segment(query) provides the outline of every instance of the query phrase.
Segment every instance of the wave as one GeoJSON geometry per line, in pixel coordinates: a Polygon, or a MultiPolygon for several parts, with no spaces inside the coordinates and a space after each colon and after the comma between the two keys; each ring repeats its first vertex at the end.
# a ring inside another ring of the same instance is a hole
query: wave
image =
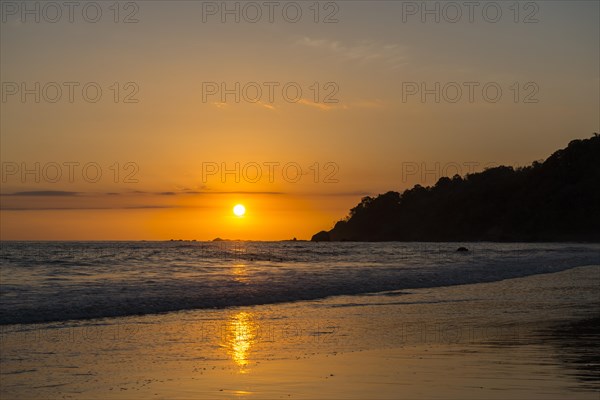
{"type": "Polygon", "coordinates": [[[179,246],[166,243],[6,243],[2,244],[0,275],[0,324],[24,324],[149,314],[186,310],[245,306],[320,299],[332,296],[383,292],[387,295],[402,295],[402,290],[488,282],[561,271],[578,266],[600,264],[600,245],[549,244],[539,245],[478,243],[464,244],[472,250],[467,254],[455,253],[456,243],[433,244],[413,243],[305,243],[301,244],[246,242],[219,246],[201,242],[179,246]]]}

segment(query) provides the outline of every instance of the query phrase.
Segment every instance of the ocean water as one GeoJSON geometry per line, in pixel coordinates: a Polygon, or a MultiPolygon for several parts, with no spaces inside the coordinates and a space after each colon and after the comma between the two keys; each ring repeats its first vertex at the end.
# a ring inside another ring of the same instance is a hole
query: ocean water
{"type": "Polygon", "coordinates": [[[340,295],[351,295],[419,288],[425,288],[498,281],[511,278],[561,271],[579,266],[600,264],[600,244],[394,243],[237,242],[0,242],[0,325],[36,323],[150,314],[181,310],[210,309],[311,300],[340,295]],[[471,249],[468,253],[455,252],[460,245],[471,249]]]}

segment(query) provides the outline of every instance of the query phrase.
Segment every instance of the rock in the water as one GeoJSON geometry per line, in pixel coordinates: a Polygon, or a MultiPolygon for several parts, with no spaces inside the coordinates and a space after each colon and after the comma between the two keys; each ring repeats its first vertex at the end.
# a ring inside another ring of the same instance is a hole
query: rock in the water
{"type": "Polygon", "coordinates": [[[455,251],[460,252],[468,252],[469,250],[465,247],[460,247],[455,251]]]}

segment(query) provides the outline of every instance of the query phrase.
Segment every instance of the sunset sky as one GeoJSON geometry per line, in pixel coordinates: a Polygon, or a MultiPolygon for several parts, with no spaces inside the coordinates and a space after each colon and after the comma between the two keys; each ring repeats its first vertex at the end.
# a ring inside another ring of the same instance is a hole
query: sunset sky
{"type": "Polygon", "coordinates": [[[443,2],[428,2],[430,8],[440,7],[440,22],[407,6],[406,2],[376,1],[320,2],[317,22],[310,2],[299,2],[303,15],[297,23],[288,22],[295,10],[282,17],[283,1],[275,9],[272,23],[265,12],[254,24],[255,9],[240,10],[240,23],[231,14],[223,24],[218,3],[139,1],[135,10],[122,3],[117,20],[107,1],[102,3],[102,16],[97,23],[87,22],[77,8],[70,23],[64,8],[62,19],[53,24],[54,10],[41,11],[40,22],[2,6],[0,45],[2,99],[0,116],[2,168],[0,230],[2,240],[117,240],[212,239],[216,237],[254,240],[307,239],[345,216],[364,196],[433,183],[442,175],[480,171],[485,167],[502,164],[520,166],[544,158],[573,139],[589,137],[600,130],[599,29],[600,10],[598,1],[540,1],[535,8],[512,10],[508,2],[498,2],[503,14],[496,23],[485,20],[481,7],[475,9],[470,23],[466,7],[460,20],[452,23],[456,10],[443,9],[443,2]],[[440,99],[406,92],[424,83],[431,89],[440,82],[440,99]],[[503,90],[498,102],[486,100],[481,88],[490,83],[503,90]],[[100,86],[103,96],[95,103],[85,99],[81,89],[89,82],[87,96],[100,86]],[[231,93],[221,99],[221,82],[232,91],[240,81],[239,104],[231,93]],[[234,216],[232,207],[242,203],[248,212],[242,217],[234,216]],[[35,92],[35,81],[40,83],[38,104],[33,93],[22,96],[22,88],[35,92]],[[454,103],[456,85],[463,88],[462,96],[454,103]],[[471,102],[465,82],[472,83],[474,97],[471,102]],[[53,103],[57,85],[62,88],[62,97],[53,103]],[[66,82],[74,82],[72,103],[66,82]],[[23,166],[34,171],[38,162],[40,171],[22,174],[23,166]],[[235,170],[237,164],[240,172],[223,175],[221,169],[235,170]],[[128,15],[138,23],[123,23],[128,15]],[[255,180],[258,165],[263,176],[255,180]],[[258,100],[256,86],[263,88],[258,100]],[[294,96],[299,86],[303,95],[294,96]]]}

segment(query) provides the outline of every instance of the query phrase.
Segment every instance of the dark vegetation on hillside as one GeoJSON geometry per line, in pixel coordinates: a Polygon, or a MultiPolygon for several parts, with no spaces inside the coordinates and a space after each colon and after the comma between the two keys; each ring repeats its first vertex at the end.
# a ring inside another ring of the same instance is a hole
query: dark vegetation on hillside
{"type": "Polygon", "coordinates": [[[375,197],[366,197],[353,209],[345,220],[337,222],[332,230],[320,232],[312,237],[312,241],[600,241],[600,137],[596,133],[591,139],[571,141],[567,148],[557,151],[542,163],[534,162],[531,166],[514,169],[505,165],[462,177],[457,175],[452,178],[443,177],[432,187],[415,186],[401,193],[392,191],[375,197]]]}

